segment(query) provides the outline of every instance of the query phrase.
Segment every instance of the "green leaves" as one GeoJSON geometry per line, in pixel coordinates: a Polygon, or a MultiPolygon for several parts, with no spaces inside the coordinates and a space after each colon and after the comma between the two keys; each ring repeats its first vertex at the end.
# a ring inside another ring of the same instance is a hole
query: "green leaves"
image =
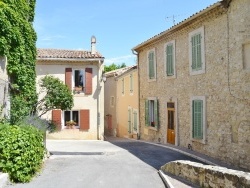
{"type": "Polygon", "coordinates": [[[33,28],[32,22],[34,17],[35,0],[0,0],[0,56],[6,56],[8,61],[7,68],[11,83],[17,87],[11,90],[11,112],[10,110],[11,118],[10,120],[12,124],[14,124],[24,117],[28,115],[34,111],[34,106],[37,101],[36,89],[35,85],[36,75],[35,71],[36,51],[36,34],[33,28]],[[17,103],[21,102],[21,104],[17,103]]]}
{"type": "Polygon", "coordinates": [[[0,125],[0,147],[0,164],[0,169],[4,172],[9,173],[11,180],[15,182],[26,182],[30,181],[37,171],[40,169],[45,152],[44,142],[43,141],[43,133],[37,129],[31,126],[12,126],[0,125]]]}
{"type": "Polygon", "coordinates": [[[65,84],[57,78],[50,76],[46,75],[48,76],[43,77],[40,82],[41,91],[39,92],[44,92],[45,94],[44,98],[43,98],[38,102],[37,107],[37,111],[39,112],[39,116],[43,115],[44,114],[48,111],[53,109],[57,109],[66,110],[71,109],[73,105],[73,96],[71,92],[65,84]]]}

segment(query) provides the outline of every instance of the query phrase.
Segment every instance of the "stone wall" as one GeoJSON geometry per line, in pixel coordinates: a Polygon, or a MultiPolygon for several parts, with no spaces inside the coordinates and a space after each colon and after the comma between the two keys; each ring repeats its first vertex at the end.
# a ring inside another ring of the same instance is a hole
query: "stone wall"
{"type": "Polygon", "coordinates": [[[188,161],[174,161],[169,163],[168,163],[161,167],[161,170],[165,173],[180,177],[193,183],[199,186],[200,187],[204,187],[204,188],[208,187],[213,188],[221,187],[234,188],[240,188],[238,187],[245,188],[250,187],[250,173],[228,169],[223,167],[214,166],[208,165],[204,165],[199,163],[188,161]]]}
{"type": "Polygon", "coordinates": [[[142,139],[158,142],[167,143],[167,102],[174,101],[176,105],[175,140],[175,144],[186,147],[191,146],[193,150],[197,151],[210,156],[224,161],[235,166],[250,170],[250,69],[246,65],[249,61],[248,56],[244,58],[244,54],[250,53],[245,52],[250,41],[250,16],[249,12],[250,0],[233,0],[228,9],[219,6],[174,29],[169,32],[146,44],[138,49],[139,58],[138,71],[139,69],[140,109],[141,135],[142,139]],[[204,25],[205,39],[205,53],[206,69],[205,74],[193,75],[192,77],[189,72],[189,59],[188,34],[204,25]],[[194,96],[204,96],[206,103],[206,138],[204,143],[191,139],[191,98],[194,96]],[[159,114],[160,126],[158,130],[153,129],[145,126],[145,100],[149,97],[157,97],[159,101],[159,114]],[[176,78],[171,79],[167,79],[165,75],[164,63],[165,61],[164,44],[175,39],[176,67],[176,78]],[[154,47],[156,54],[156,67],[157,77],[156,81],[148,82],[147,73],[147,52],[154,47]]]}

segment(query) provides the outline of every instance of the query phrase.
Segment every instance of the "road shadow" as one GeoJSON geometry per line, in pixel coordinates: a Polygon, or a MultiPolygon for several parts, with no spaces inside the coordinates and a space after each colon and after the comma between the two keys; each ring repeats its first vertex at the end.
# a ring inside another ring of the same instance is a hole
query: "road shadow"
{"type": "Polygon", "coordinates": [[[107,141],[117,146],[126,150],[144,162],[158,170],[160,169],[160,167],[169,162],[177,160],[186,160],[201,163],[206,165],[206,163],[176,151],[163,147],[147,143],[135,141],[127,139],[111,139],[107,138],[107,141]]]}

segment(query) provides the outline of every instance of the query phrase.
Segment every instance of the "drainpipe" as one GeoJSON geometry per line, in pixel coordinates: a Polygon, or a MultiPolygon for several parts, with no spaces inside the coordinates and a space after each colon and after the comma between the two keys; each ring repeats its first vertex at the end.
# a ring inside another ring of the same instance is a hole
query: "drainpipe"
{"type": "Polygon", "coordinates": [[[141,135],[140,132],[141,129],[139,128],[141,127],[140,124],[140,79],[139,64],[139,54],[133,49],[131,50],[134,55],[136,55],[137,59],[137,64],[136,62],[137,66],[137,68],[138,72],[137,70],[138,76],[138,111],[139,117],[138,122],[139,122],[137,135],[137,139],[139,140],[141,135]]]}

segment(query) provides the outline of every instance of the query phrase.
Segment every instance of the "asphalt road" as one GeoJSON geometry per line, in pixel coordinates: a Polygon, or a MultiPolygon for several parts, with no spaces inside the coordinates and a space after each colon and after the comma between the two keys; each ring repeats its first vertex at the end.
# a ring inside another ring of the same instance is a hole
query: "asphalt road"
{"type": "Polygon", "coordinates": [[[170,161],[183,159],[184,160],[198,161],[192,158],[166,148],[140,142],[122,139],[123,140],[97,141],[47,141],[47,148],[53,155],[45,162],[44,167],[40,174],[29,183],[25,184],[11,184],[6,187],[9,188],[88,188],[163,188],[165,187],[158,173],[158,169],[164,164],[170,161]]]}

